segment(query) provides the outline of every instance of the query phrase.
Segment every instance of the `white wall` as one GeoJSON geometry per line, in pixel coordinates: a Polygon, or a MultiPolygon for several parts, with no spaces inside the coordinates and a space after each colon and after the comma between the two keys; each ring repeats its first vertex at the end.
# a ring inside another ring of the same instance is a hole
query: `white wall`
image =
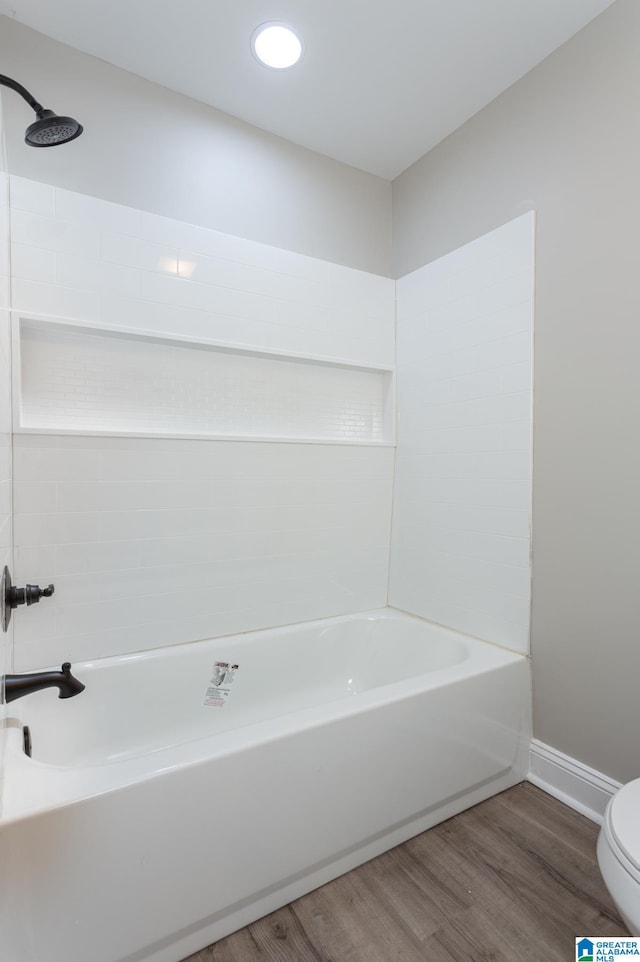
{"type": "MultiPolygon", "coordinates": [[[[9,181],[6,172],[6,164],[2,107],[0,103],[0,574],[5,565],[11,565],[11,541],[12,519],[11,490],[10,395],[10,348],[9,305],[10,283],[9,240],[9,181]]],[[[8,634],[0,631],[0,676],[12,670],[12,649],[13,625],[10,625],[8,634]]],[[[0,815],[2,811],[4,739],[0,731],[0,815]]],[[[6,714],[3,686],[0,682],[0,726],[6,714]]]]}
{"type": "Polygon", "coordinates": [[[24,130],[33,119],[33,112],[17,94],[3,88],[9,172],[125,205],[383,275],[389,275],[391,236],[391,186],[388,182],[305,149],[55,41],[8,18],[0,16],[0,57],[3,72],[23,83],[46,107],[76,117],[85,127],[80,139],[52,150],[38,150],[24,145],[24,130]]]}
{"type": "Polygon", "coordinates": [[[638,363],[640,356],[637,278],[637,231],[640,218],[638,96],[640,85],[640,5],[634,0],[618,0],[605,13],[406,172],[394,184],[395,260],[397,273],[404,274],[525,211],[536,208],[536,311],[532,647],[535,737],[619,781],[639,776],[638,739],[640,728],[637,562],[640,474],[638,434],[638,363]]]}
{"type": "Polygon", "coordinates": [[[387,366],[393,363],[393,331],[394,285],[389,279],[223,233],[11,175],[12,304],[13,310],[95,323],[105,328],[126,328],[146,333],[169,334],[251,347],[387,366]]]}
{"type": "Polygon", "coordinates": [[[264,354],[186,342],[101,331],[95,328],[52,323],[41,318],[37,321],[21,320],[14,336],[20,347],[20,362],[15,364],[20,424],[32,430],[109,431],[118,434],[144,433],[185,436],[263,438],[376,443],[391,439],[391,372],[298,360],[288,355],[264,354]]]}
{"type": "Polygon", "coordinates": [[[529,651],[531,456],[531,389],[533,297],[533,214],[528,214],[398,280],[397,289],[398,450],[395,482],[389,600],[392,605],[462,631],[523,652],[529,651]]]}
{"type": "MultiPolygon", "coordinates": [[[[367,379],[387,384],[394,364],[395,283],[390,280],[14,176],[10,182],[15,360],[14,403],[15,579],[57,585],[54,597],[16,618],[16,665],[22,670],[372,608],[387,601],[393,470],[392,408],[380,396],[378,430],[372,433],[367,419],[377,402],[367,379]],[[267,370],[275,364],[293,368],[286,379],[267,370]],[[237,368],[258,362],[260,371],[237,368]]],[[[529,215],[399,281],[398,286],[400,439],[395,495],[391,604],[517,649],[527,651],[529,590],[530,412],[532,221],[529,215]]]]}
{"type": "MultiPolygon", "coordinates": [[[[79,364],[75,340],[63,337],[55,343],[57,391],[69,377],[69,403],[76,423],[60,422],[60,407],[37,433],[21,433],[25,415],[21,396],[33,383],[29,366],[43,357],[26,351],[17,395],[14,449],[15,535],[15,580],[57,585],[54,597],[16,616],[16,668],[21,670],[372,608],[386,604],[393,458],[393,447],[358,443],[280,443],[242,440],[253,384],[235,394],[236,420],[208,433],[233,434],[238,441],[101,436],[91,412],[99,396],[90,370],[79,364]],[[80,393],[77,376],[85,373],[88,382],[80,393]]],[[[346,398],[360,378],[379,376],[356,365],[394,366],[394,281],[142,212],[24,179],[11,177],[14,306],[16,317],[39,315],[44,331],[56,331],[55,321],[93,322],[93,334],[126,328],[139,338],[154,334],[185,339],[180,350],[189,355],[189,338],[306,356],[293,387],[312,383],[310,358],[323,357],[322,370],[340,374],[346,398]]],[[[354,437],[352,403],[335,410],[335,379],[313,394],[315,418],[311,435],[318,441],[354,437]]],[[[186,409],[197,400],[193,379],[156,371],[137,368],[139,380],[156,376],[160,429],[174,409],[186,409]]],[[[110,432],[131,432],[131,411],[114,410],[110,432]]],[[[127,378],[127,341],[115,352],[103,352],[127,378]]],[[[199,377],[203,357],[215,357],[212,378],[233,354],[197,353],[199,377]]],[[[128,395],[143,408],[150,398],[142,389],[128,395]]],[[[280,399],[285,408],[296,400],[282,382],[280,399]]],[[[39,363],[37,385],[47,379],[46,367],[39,363]]],[[[278,433],[263,421],[263,437],[278,433]]]]}
{"type": "Polygon", "coordinates": [[[18,671],[87,659],[378,607],[386,603],[393,450],[345,446],[177,440],[17,436],[15,440],[16,579],[56,585],[55,597],[15,617],[16,661],[18,671]]]}

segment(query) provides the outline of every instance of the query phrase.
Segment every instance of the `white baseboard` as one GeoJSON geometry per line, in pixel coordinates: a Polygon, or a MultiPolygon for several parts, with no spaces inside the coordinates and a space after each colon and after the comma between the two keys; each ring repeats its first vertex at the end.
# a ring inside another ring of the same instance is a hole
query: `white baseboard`
{"type": "Polygon", "coordinates": [[[530,768],[527,779],[535,785],[595,822],[601,825],[606,806],[609,800],[622,785],[599,772],[543,743],[532,739],[530,751],[530,768]]]}

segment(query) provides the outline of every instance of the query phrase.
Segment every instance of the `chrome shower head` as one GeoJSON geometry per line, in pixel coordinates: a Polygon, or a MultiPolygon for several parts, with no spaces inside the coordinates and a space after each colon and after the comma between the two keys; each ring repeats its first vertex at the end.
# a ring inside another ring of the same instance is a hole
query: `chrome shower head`
{"type": "Polygon", "coordinates": [[[82,125],[72,118],[56,115],[52,110],[42,109],[37,112],[39,118],[27,128],[25,135],[25,141],[28,145],[36,147],[49,147],[68,142],[78,137],[83,131],[82,125]]]}
{"type": "Polygon", "coordinates": [[[25,141],[28,145],[36,147],[48,147],[66,143],[78,137],[83,131],[82,125],[72,118],[56,115],[53,111],[43,108],[41,104],[37,102],[25,87],[11,78],[0,74],[0,84],[16,91],[32,108],[36,112],[37,120],[26,129],[25,141]]]}

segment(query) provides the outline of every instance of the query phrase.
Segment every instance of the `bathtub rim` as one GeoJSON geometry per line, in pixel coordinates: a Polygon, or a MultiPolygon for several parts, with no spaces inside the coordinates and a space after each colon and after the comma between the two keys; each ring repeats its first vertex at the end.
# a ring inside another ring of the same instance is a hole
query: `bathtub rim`
{"type": "MultiPolygon", "coordinates": [[[[292,711],[215,734],[208,734],[147,753],[113,761],[81,766],[56,765],[27,757],[23,752],[22,724],[15,714],[3,720],[0,736],[5,738],[5,768],[0,828],[99,796],[125,790],[128,785],[159,778],[178,769],[199,765],[320,726],[333,724],[344,718],[362,714],[383,706],[422,696],[431,690],[456,686],[486,673],[530,660],[527,655],[469,635],[390,606],[279,627],[230,635],[140,652],[168,657],[187,645],[193,646],[259,634],[291,633],[302,627],[311,629],[333,623],[347,623],[360,620],[411,620],[463,640],[467,646],[467,657],[458,663],[367,690],[356,695],[292,711]],[[71,776],[73,788],[68,784],[71,776]]],[[[133,652],[81,664],[125,660],[133,652]]]]}
{"type": "MultiPolygon", "coordinates": [[[[315,628],[321,626],[363,620],[394,620],[416,622],[428,628],[435,629],[450,637],[479,643],[504,652],[529,659],[531,654],[452,627],[391,605],[298,622],[292,622],[280,625],[218,635],[161,646],[157,648],[143,648],[98,658],[94,658],[74,662],[72,667],[99,665],[152,655],[160,657],[169,657],[183,649],[213,642],[225,643],[233,639],[248,639],[260,635],[282,634],[287,635],[301,628],[315,628]]],[[[37,671],[58,670],[57,662],[37,667],[37,671]]]]}

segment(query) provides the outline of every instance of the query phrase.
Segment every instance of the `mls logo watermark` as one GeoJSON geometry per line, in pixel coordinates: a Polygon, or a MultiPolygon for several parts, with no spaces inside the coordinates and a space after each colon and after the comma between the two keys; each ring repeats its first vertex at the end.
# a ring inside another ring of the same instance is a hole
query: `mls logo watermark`
{"type": "Polygon", "coordinates": [[[579,939],[581,940],[576,939],[576,959],[579,962],[593,962],[594,942],[587,938],[579,939]]]}
{"type": "Polygon", "coordinates": [[[631,937],[627,938],[622,937],[616,939],[591,936],[592,937],[577,937],[575,941],[575,962],[615,962],[619,959],[627,957],[636,957],[640,960],[640,939],[631,937]]]}

